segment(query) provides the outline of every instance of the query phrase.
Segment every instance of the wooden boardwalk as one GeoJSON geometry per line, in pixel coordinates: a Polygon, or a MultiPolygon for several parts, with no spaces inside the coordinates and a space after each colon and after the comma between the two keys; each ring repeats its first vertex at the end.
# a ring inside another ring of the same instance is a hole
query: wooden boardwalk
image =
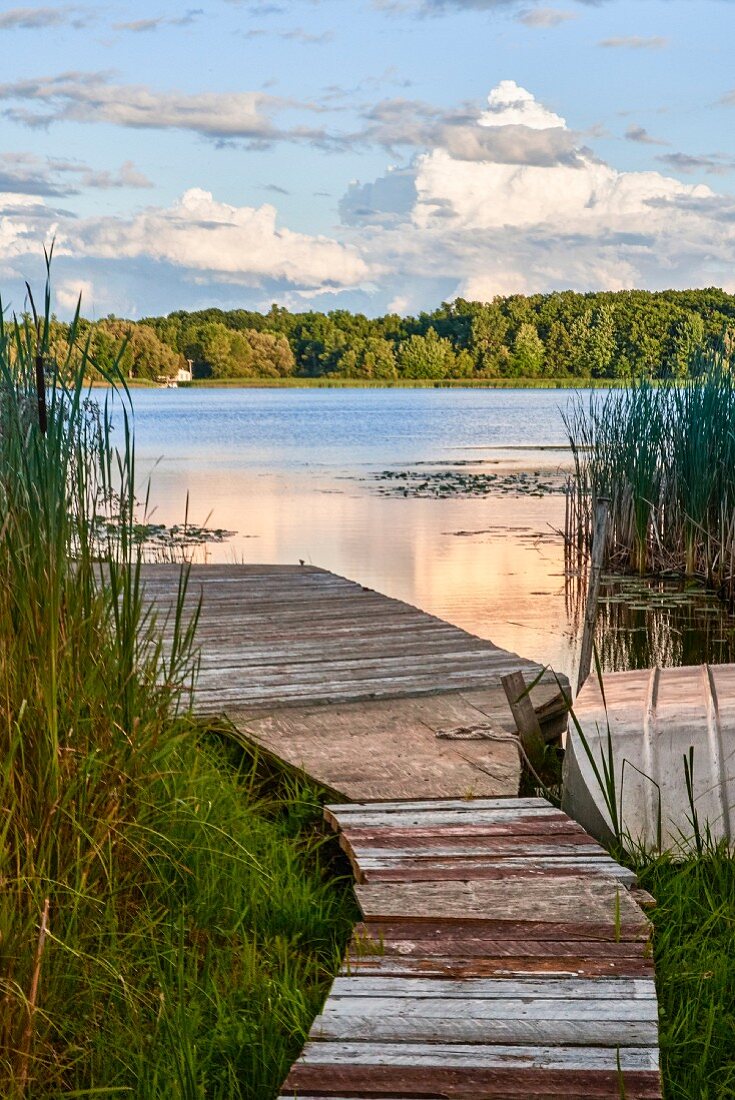
{"type": "MultiPolygon", "coordinates": [[[[351,799],[492,796],[517,793],[520,771],[515,729],[499,679],[508,672],[522,669],[529,684],[542,672],[541,667],[422,611],[326,571],[309,566],[213,565],[192,567],[187,603],[190,609],[202,598],[198,638],[201,649],[201,668],[194,701],[198,712],[225,715],[247,738],[292,767],[300,769],[334,792],[351,799]],[[487,726],[481,738],[442,736],[480,724],[487,726]]],[[[171,606],[179,574],[178,566],[155,565],[144,567],[146,592],[164,614],[171,606]]],[[[559,693],[555,676],[547,671],[530,696],[541,711],[559,693]]]]}
{"type": "Polygon", "coordinates": [[[451,1098],[470,1100],[489,1098],[659,1098],[657,1006],[649,944],[650,924],[628,891],[634,876],[619,865],[576,824],[541,798],[373,804],[329,806],[325,812],[352,864],[363,922],[356,928],[345,964],[282,1091],[282,1098],[451,1098]]]}
{"type": "MultiPolygon", "coordinates": [[[[201,670],[194,701],[197,711],[226,716],[248,740],[352,803],[329,806],[325,813],[352,865],[363,921],[357,928],[344,966],[283,1089],[283,1097],[383,1100],[481,1100],[485,1098],[660,1098],[656,1004],[647,920],[628,890],[634,880],[581,827],[542,799],[518,799],[520,768],[516,730],[500,681],[504,674],[521,670],[528,684],[540,676],[530,695],[544,726],[552,723],[558,684],[552,673],[419,610],[313,567],[194,566],[187,602],[192,609],[201,598],[201,670]]],[[[150,566],[144,574],[147,596],[165,616],[174,601],[179,567],[150,566]]]]}

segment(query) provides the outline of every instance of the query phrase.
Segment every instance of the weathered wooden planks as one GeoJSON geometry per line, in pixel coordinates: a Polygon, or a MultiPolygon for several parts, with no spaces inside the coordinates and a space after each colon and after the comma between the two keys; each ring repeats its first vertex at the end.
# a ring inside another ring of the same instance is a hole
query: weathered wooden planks
{"type": "MultiPolygon", "coordinates": [[[[202,643],[202,667],[197,690],[198,705],[209,710],[253,709],[264,703],[347,702],[362,698],[384,698],[412,694],[486,687],[507,672],[524,669],[530,682],[541,671],[540,667],[404,603],[389,598],[336,575],[311,567],[232,566],[194,566],[191,571],[187,603],[191,608],[202,598],[199,636],[202,643]]],[[[146,566],[144,576],[147,595],[165,614],[176,590],[177,566],[146,566]]],[[[556,685],[552,674],[545,674],[546,685],[556,685]]]]}
{"type": "MultiPolygon", "coordinates": [[[[250,742],[348,798],[408,798],[516,794],[521,770],[514,726],[500,683],[503,674],[522,671],[528,684],[541,677],[529,696],[540,714],[546,735],[560,733],[556,678],[537,665],[424,612],[338,576],[310,566],[193,566],[185,606],[191,611],[202,601],[197,636],[201,649],[194,707],[202,714],[225,714],[250,742]],[[486,725],[483,739],[455,740],[437,734],[486,725]]],[[[159,613],[167,637],[174,626],[170,616],[179,577],[177,566],[153,565],[144,567],[145,593],[159,613]]]]}
{"type": "MultiPolygon", "coordinates": [[[[732,840],[735,809],[735,664],[646,670],[606,674],[604,684],[604,701],[595,677],[589,677],[574,704],[575,713],[599,769],[601,756],[608,757],[608,722],[612,739],[615,778],[624,832],[648,847],[678,848],[693,835],[692,810],[688,799],[684,758],[694,749],[693,785],[694,805],[702,831],[708,826],[714,838],[732,840]]],[[[606,840],[612,833],[610,817],[579,732],[573,727],[569,730],[565,763],[565,807],[595,835],[606,840]]]]}
{"type": "Polygon", "coordinates": [[[511,798],[329,806],[324,813],[351,859],[359,883],[355,890],[363,914],[341,972],[283,1089],[283,1096],[347,1098],[517,1098],[660,1097],[657,1037],[658,1013],[646,918],[624,887],[634,877],[618,865],[576,825],[542,799],[511,798]],[[572,869],[567,862],[575,849],[584,853],[572,869]],[[380,877],[400,871],[400,881],[380,877]]]}

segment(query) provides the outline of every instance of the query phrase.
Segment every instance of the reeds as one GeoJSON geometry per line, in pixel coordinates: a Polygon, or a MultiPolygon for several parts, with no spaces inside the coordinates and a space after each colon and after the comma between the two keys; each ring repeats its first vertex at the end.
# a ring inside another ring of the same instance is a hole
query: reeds
{"type": "Polygon", "coordinates": [[[589,545],[596,500],[605,495],[611,500],[606,550],[606,563],[613,569],[643,573],[673,572],[702,578],[731,598],[735,579],[735,379],[724,355],[716,354],[693,368],[693,377],[685,381],[637,382],[623,390],[573,400],[564,417],[574,459],[574,474],[570,480],[566,530],[568,552],[582,554],[589,545]]]}
{"type": "Polygon", "coordinates": [[[0,1095],[14,1100],[72,1095],[170,1099],[272,1096],[305,1035],[350,924],[351,911],[340,886],[327,876],[319,838],[302,834],[301,823],[317,814],[315,793],[292,786],[272,805],[247,765],[229,763],[217,746],[206,745],[187,708],[196,659],[193,622],[183,614],[187,575],[183,570],[168,644],[144,599],[136,515],[132,408],[123,380],[114,372],[115,432],[109,392],[101,406],[90,401],[83,384],[88,352],[71,329],[70,346],[46,376],[46,431],[39,419],[36,361],[47,356],[48,294],[44,317],[0,323],[0,1095]]]}

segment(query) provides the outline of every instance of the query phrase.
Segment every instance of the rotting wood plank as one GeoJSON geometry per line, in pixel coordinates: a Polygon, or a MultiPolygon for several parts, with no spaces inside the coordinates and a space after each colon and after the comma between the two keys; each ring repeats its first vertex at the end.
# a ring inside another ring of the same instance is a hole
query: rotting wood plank
{"type": "MultiPolygon", "coordinates": [[[[572,955],[556,952],[551,956],[523,953],[524,944],[517,944],[519,955],[502,954],[495,956],[487,954],[483,943],[477,956],[458,955],[409,957],[390,951],[387,944],[385,953],[380,955],[367,955],[353,954],[349,948],[340,974],[349,975],[365,975],[387,977],[483,978],[569,978],[573,977],[636,978],[654,978],[652,957],[646,955],[613,957],[594,957],[588,949],[591,945],[576,945],[579,953],[572,955]]],[[[507,941],[502,945],[507,948],[511,941],[507,941]]]]}
{"type": "MultiPolygon", "coordinates": [[[[637,879],[634,873],[608,859],[587,860],[579,858],[550,858],[542,859],[522,860],[445,859],[433,861],[420,860],[390,861],[379,860],[371,861],[350,859],[356,880],[360,884],[400,882],[495,879],[499,880],[539,878],[562,878],[581,872],[616,880],[629,888],[635,886],[637,879]]],[[[636,897],[638,904],[643,903],[636,897]]]]}
{"type": "Polygon", "coordinates": [[[365,1089],[374,1100],[389,1096],[422,1100],[487,1100],[491,1098],[534,1100],[595,1100],[599,1098],[613,1100],[621,1095],[621,1083],[627,1100],[654,1100],[661,1096],[658,1071],[581,1070],[510,1068],[469,1068],[456,1069],[445,1066],[393,1066],[386,1064],[324,1066],[298,1063],[292,1070],[284,1086],[287,1096],[303,1096],[305,1092],[314,1092],[321,1097],[334,1097],[343,1092],[354,1095],[365,1089]]]}
{"type": "Polygon", "coordinates": [[[487,921],[515,923],[568,924],[582,928],[586,923],[608,927],[610,931],[648,936],[649,924],[639,907],[632,901],[623,887],[611,881],[598,880],[582,873],[552,880],[494,881],[397,883],[356,886],[355,892],[363,917],[368,920],[407,920],[424,919],[453,922],[487,921]]]}
{"type": "Polygon", "coordinates": [[[349,949],[349,959],[376,960],[396,955],[403,959],[435,960],[440,959],[526,958],[530,960],[553,960],[579,957],[618,960],[633,959],[651,964],[652,957],[648,944],[640,940],[605,941],[527,938],[502,933],[493,937],[470,925],[451,926],[424,921],[416,923],[404,922],[363,922],[357,925],[349,949]]]}

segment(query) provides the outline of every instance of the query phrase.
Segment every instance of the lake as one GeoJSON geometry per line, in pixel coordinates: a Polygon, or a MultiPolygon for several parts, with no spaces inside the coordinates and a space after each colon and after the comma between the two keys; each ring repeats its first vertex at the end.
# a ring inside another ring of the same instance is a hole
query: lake
{"type": "Polygon", "coordinates": [[[571,673],[574,662],[574,631],[568,617],[562,539],[554,530],[564,526],[564,498],[559,492],[530,495],[550,480],[560,485],[559,469],[569,462],[561,413],[572,393],[556,390],[364,389],[186,389],[133,391],[139,481],[151,477],[154,519],[170,524],[183,520],[188,492],[190,520],[237,532],[225,542],[207,545],[198,555],[203,560],[289,563],[308,561],[413,604],[514,651],[571,673]],[[526,484],[519,477],[523,469],[540,475],[526,484]]]}

